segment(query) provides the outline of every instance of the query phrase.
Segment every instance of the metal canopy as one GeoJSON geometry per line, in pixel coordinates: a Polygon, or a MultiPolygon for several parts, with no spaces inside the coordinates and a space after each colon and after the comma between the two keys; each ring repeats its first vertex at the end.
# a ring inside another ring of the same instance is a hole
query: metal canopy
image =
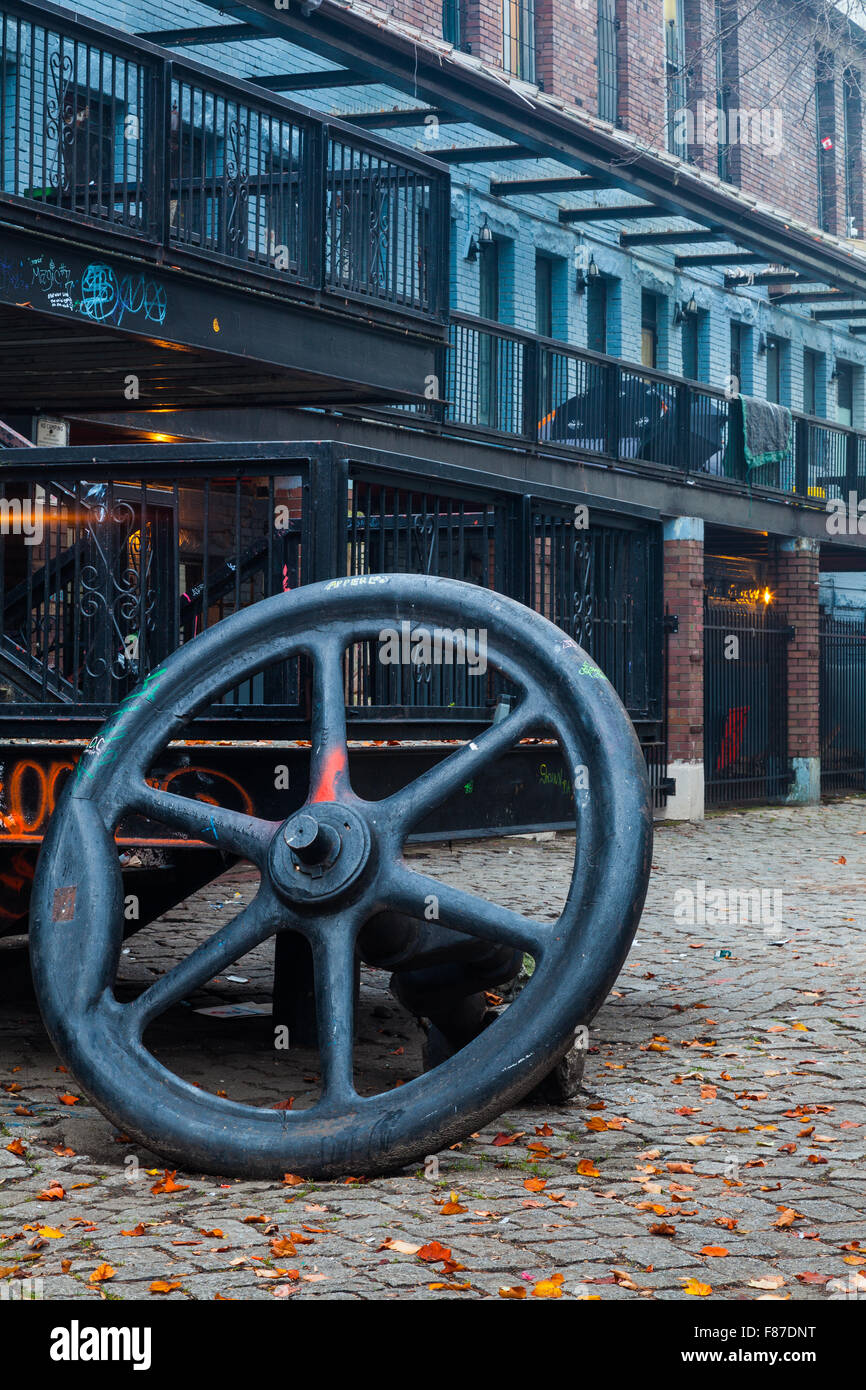
{"type": "Polygon", "coordinates": [[[622,136],[565,109],[526,84],[512,83],[447,46],[381,20],[377,14],[325,0],[314,9],[304,5],[276,11],[272,0],[203,0],[211,8],[314,53],[325,60],[368,75],[371,81],[389,86],[473,126],[514,142],[512,146],[469,150],[430,150],[445,163],[475,163],[533,157],[558,161],[569,169],[599,175],[608,185],[647,199],[659,209],[659,216],[684,217],[718,231],[749,254],[747,258],[693,261],[685,257],[682,264],[776,264],[781,258],[790,266],[789,279],[797,275],[866,296],[866,261],[805,226],[792,225],[780,215],[750,205],[734,191],[701,176],[686,165],[638,148],[622,136]]]}
{"type": "Polygon", "coordinates": [[[827,310],[813,310],[813,318],[816,320],[841,320],[859,317],[866,313],[866,306],[863,303],[839,309],[827,310]]]}

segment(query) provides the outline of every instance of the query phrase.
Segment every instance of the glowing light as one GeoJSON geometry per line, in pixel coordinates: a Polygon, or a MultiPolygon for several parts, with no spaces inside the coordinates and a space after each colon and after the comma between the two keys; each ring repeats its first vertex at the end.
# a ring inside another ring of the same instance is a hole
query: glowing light
{"type": "Polygon", "coordinates": [[[769,605],[772,601],[773,595],[769,588],[765,588],[763,592],[762,598],[765,605],[769,605]]]}

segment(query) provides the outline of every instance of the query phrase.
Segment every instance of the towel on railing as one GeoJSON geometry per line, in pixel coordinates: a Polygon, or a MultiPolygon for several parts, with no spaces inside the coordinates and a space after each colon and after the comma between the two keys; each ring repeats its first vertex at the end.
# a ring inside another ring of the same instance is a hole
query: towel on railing
{"type": "Polygon", "coordinates": [[[787,407],[764,400],[742,395],[744,450],[748,471],[769,464],[779,464],[788,457],[791,449],[792,419],[791,411],[787,407]]]}

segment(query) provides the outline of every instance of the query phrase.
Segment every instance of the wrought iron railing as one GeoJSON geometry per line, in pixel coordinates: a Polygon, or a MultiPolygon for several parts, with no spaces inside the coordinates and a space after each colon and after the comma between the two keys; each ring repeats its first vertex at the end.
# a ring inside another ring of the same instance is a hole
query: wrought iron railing
{"type": "Polygon", "coordinates": [[[781,610],[757,610],[705,600],[704,619],[704,756],[707,805],[773,801],[784,797],[792,781],[787,747],[788,725],[788,648],[793,632],[781,610]]]}
{"type": "Polygon", "coordinates": [[[0,197],[54,217],[113,232],[149,248],[218,261],[287,285],[318,289],[443,321],[447,312],[448,173],[433,163],[323,119],[279,96],[271,95],[51,6],[0,0],[0,197]]]}
{"type": "Polygon", "coordinates": [[[860,613],[838,614],[821,613],[819,626],[820,670],[819,708],[820,714],[821,792],[832,794],[866,790],[866,627],[866,622],[860,613]]]}
{"type": "Polygon", "coordinates": [[[408,407],[413,419],[456,428],[467,435],[519,438],[531,445],[674,470],[706,479],[725,479],[749,489],[765,489],[821,506],[834,499],[849,502],[851,492],[866,498],[866,433],[791,411],[789,446],[758,466],[750,466],[744,449],[743,400],[703,383],[691,381],[458,312],[450,316],[449,343],[441,363],[442,400],[408,407]]]}
{"type": "MultiPolygon", "coordinates": [[[[0,723],[30,729],[97,727],[103,716],[170,653],[213,624],[262,598],[320,579],[397,572],[440,575],[495,589],[541,611],[589,651],[618,690],[644,740],[658,744],[663,732],[662,688],[661,538],[659,525],[595,513],[590,531],[575,526],[575,504],[556,488],[527,495],[519,482],[502,479],[472,486],[444,464],[417,472],[417,460],[327,445],[275,445],[266,458],[246,459],[243,445],[156,446],[59,451],[29,450],[34,463],[7,465],[0,480],[0,505],[7,533],[0,533],[0,701],[0,723]]],[[[346,692],[350,715],[364,736],[442,737],[489,721],[498,702],[514,692],[484,663],[382,663],[370,643],[358,643],[346,653],[346,692]]],[[[221,737],[271,737],[275,720],[283,730],[301,722],[310,692],[301,661],[277,663],[230,693],[209,717],[221,737]]]]}

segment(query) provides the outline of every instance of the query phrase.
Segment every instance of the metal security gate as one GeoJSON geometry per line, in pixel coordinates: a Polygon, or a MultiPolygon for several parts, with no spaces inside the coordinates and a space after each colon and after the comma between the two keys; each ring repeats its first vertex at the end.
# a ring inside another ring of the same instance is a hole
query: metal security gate
{"type": "Polygon", "coordinates": [[[821,613],[819,631],[820,657],[820,692],[819,696],[821,768],[821,791],[830,794],[851,790],[866,791],[866,616],[837,618],[821,613]]]}
{"type": "Polygon", "coordinates": [[[774,801],[783,797],[791,782],[787,751],[787,692],[788,646],[793,633],[782,611],[704,602],[704,749],[706,801],[708,805],[774,801]]]}

